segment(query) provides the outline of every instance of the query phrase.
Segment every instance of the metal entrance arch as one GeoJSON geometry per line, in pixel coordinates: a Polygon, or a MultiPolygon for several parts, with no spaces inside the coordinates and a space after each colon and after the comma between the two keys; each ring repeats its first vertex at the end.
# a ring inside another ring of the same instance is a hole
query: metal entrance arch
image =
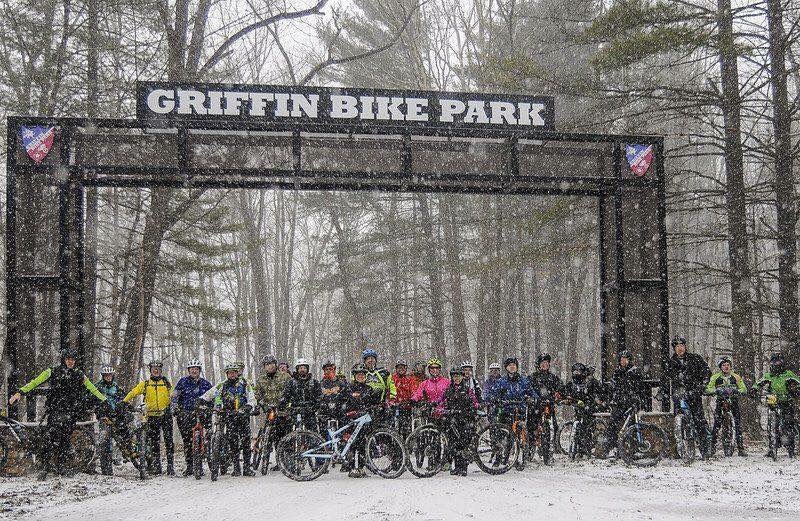
{"type": "Polygon", "coordinates": [[[617,352],[626,348],[660,380],[669,349],[663,138],[655,136],[580,134],[512,129],[479,129],[384,126],[367,131],[361,126],[244,121],[233,124],[210,120],[172,122],[155,126],[141,120],[8,117],[6,225],[7,351],[10,364],[9,392],[16,390],[20,380],[19,354],[48,339],[37,338],[43,306],[58,306],[58,339],[61,350],[72,345],[84,353],[84,187],[269,188],[296,190],[356,190],[480,194],[573,195],[598,197],[601,351],[602,375],[608,377],[617,352]],[[54,144],[48,155],[37,165],[29,158],[19,136],[22,126],[54,127],[54,144]],[[654,160],[646,174],[637,177],[625,161],[626,145],[653,145],[654,160]],[[37,238],[21,245],[18,236],[37,238]]]}

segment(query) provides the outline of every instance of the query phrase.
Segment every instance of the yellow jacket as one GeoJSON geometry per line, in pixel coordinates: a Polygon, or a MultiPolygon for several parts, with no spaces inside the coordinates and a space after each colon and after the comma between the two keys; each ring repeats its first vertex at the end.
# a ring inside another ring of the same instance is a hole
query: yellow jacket
{"type": "Polygon", "coordinates": [[[164,376],[156,380],[151,378],[140,382],[126,395],[123,401],[129,403],[138,396],[144,394],[144,398],[147,416],[161,416],[170,409],[170,400],[171,384],[164,376]]]}

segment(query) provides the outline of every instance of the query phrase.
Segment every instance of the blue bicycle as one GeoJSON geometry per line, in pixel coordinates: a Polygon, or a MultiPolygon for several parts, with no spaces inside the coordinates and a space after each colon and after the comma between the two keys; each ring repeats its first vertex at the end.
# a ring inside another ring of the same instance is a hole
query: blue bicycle
{"type": "Polygon", "coordinates": [[[352,462],[357,458],[364,458],[364,464],[368,469],[383,478],[392,479],[399,477],[405,471],[407,454],[403,441],[395,430],[384,428],[376,428],[365,432],[365,427],[374,420],[368,412],[357,416],[351,412],[348,416],[354,419],[337,430],[328,429],[328,442],[320,434],[307,430],[296,430],[282,438],[277,447],[277,460],[283,474],[296,481],[310,481],[325,473],[332,462],[352,462]]]}

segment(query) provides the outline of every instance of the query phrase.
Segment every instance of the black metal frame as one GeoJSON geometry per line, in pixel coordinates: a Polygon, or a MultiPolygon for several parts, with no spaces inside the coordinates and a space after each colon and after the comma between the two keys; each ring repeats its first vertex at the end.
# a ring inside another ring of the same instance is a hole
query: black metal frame
{"type": "Polygon", "coordinates": [[[7,204],[6,208],[7,348],[11,369],[8,379],[10,393],[18,386],[17,290],[24,288],[35,290],[58,290],[60,303],[60,345],[63,350],[69,345],[71,328],[77,329],[73,337],[82,356],[84,347],[83,329],[84,187],[155,187],[270,188],[312,190],[354,190],[420,192],[447,192],[471,194],[571,195],[598,197],[601,350],[603,376],[607,378],[612,359],[608,341],[612,336],[618,352],[626,346],[625,295],[654,286],[658,288],[659,321],[661,363],[669,357],[664,150],[663,138],[643,135],[601,135],[513,129],[450,129],[439,127],[393,127],[385,125],[373,130],[375,134],[401,138],[400,168],[393,172],[338,172],[304,169],[301,160],[301,134],[337,134],[344,140],[365,130],[363,126],[331,125],[309,123],[293,124],[246,121],[232,123],[209,120],[177,122],[169,128],[177,131],[177,167],[134,166],[130,167],[80,165],[71,153],[72,133],[77,129],[87,127],[150,130],[142,120],[20,117],[13,116],[7,119],[7,204]],[[57,274],[21,275],[17,274],[17,176],[40,172],[53,175],[58,168],[63,175],[55,180],[59,191],[59,258],[57,274]],[[189,133],[208,130],[291,132],[292,163],[290,168],[269,169],[193,168],[189,166],[189,133]],[[505,175],[450,174],[412,171],[412,137],[482,138],[501,139],[510,144],[505,175]],[[520,175],[516,142],[521,139],[549,142],[568,142],[608,144],[612,159],[613,177],[585,177],[520,175]],[[658,239],[658,279],[633,279],[625,276],[623,218],[623,192],[625,188],[651,189],[657,198],[658,239]],[[61,137],[60,164],[36,165],[31,161],[16,161],[20,145],[19,130],[22,125],[54,126],[61,137]],[[624,176],[623,147],[632,143],[654,145],[654,164],[648,176],[624,176]],[[617,291],[614,331],[607,330],[609,291],[617,291]],[[608,204],[613,205],[614,237],[605,237],[608,204]],[[613,245],[616,252],[615,266],[606,265],[604,251],[613,245]],[[71,295],[79,309],[72,311],[71,295]]]}

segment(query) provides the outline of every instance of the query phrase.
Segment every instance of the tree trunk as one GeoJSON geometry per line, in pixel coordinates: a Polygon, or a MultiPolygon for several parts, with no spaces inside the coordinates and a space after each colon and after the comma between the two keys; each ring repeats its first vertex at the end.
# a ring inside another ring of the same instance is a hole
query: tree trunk
{"type": "MultiPolygon", "coordinates": [[[[439,204],[443,223],[445,256],[449,275],[450,285],[453,329],[453,344],[456,360],[467,360],[472,358],[468,341],[462,285],[461,261],[460,257],[461,251],[459,232],[457,221],[452,209],[451,195],[444,195],[439,198],[439,204]]],[[[475,369],[479,375],[483,375],[486,369],[485,362],[475,364],[475,369]]]]}
{"type": "Polygon", "coordinates": [[[796,229],[797,213],[796,209],[791,134],[791,113],[788,98],[786,63],[786,53],[787,39],[783,25],[783,8],[781,0],[767,0],[768,8],[767,12],[769,36],[770,73],[772,91],[775,172],[773,183],[776,201],[778,270],[778,311],[780,326],[780,350],[786,355],[789,366],[796,369],[800,363],[798,345],[800,334],[798,322],[798,281],[795,269],[797,244],[796,229]]]}
{"type": "Polygon", "coordinates": [[[420,222],[425,240],[423,248],[424,252],[423,258],[424,268],[428,275],[430,290],[431,318],[431,339],[434,350],[446,351],[444,328],[442,285],[440,265],[437,258],[436,241],[434,234],[433,225],[427,194],[418,194],[417,198],[420,208],[420,222]]]}

